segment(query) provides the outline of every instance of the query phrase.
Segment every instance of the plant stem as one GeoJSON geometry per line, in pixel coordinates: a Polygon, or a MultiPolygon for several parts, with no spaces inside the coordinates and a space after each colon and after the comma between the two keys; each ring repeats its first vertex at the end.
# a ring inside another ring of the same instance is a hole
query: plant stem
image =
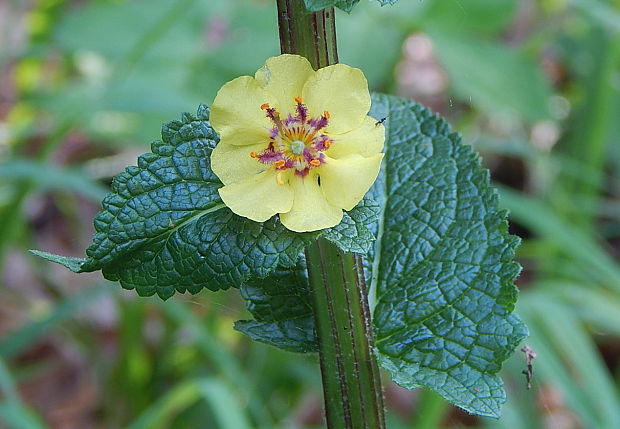
{"type": "Polygon", "coordinates": [[[277,0],[280,43],[282,53],[298,54],[307,58],[315,69],[338,63],[334,8],[328,8],[316,13],[309,12],[305,6],[303,0],[277,0]]]}
{"type": "Polygon", "coordinates": [[[378,429],[385,428],[381,385],[378,367],[374,354],[372,333],[365,281],[360,256],[342,252],[333,243],[321,239],[306,248],[306,256],[313,303],[321,369],[327,422],[330,429],[378,429]]]}
{"type": "MultiPolygon", "coordinates": [[[[360,256],[343,252],[330,242],[321,239],[306,248],[306,257],[312,294],[324,394],[327,424],[330,429],[385,429],[382,391],[379,371],[374,352],[374,346],[364,273],[360,256]]],[[[330,8],[314,13],[308,12],[302,0],[277,0],[281,48],[282,52],[306,56],[315,69],[336,63],[338,59],[337,53],[334,9],[330,8]]]]}

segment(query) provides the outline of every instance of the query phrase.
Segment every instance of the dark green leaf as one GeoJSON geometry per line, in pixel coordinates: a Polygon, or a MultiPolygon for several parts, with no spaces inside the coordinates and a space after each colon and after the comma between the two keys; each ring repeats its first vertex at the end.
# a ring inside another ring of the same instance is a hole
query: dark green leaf
{"type": "Polygon", "coordinates": [[[252,280],[241,286],[242,296],[247,300],[248,308],[256,320],[243,320],[235,323],[235,328],[253,339],[273,345],[289,351],[305,353],[317,351],[317,347],[312,309],[308,289],[308,282],[304,266],[300,264],[293,269],[278,270],[268,279],[252,280]]]}
{"type": "Polygon", "coordinates": [[[36,252],[40,256],[63,265],[76,272],[101,270],[106,278],[119,281],[124,288],[135,289],[140,295],[149,296],[156,293],[165,300],[176,291],[196,293],[205,288],[216,290],[239,285],[251,276],[264,276],[277,267],[294,265],[301,250],[314,236],[310,234],[295,234],[285,229],[275,217],[268,222],[258,223],[236,216],[224,206],[216,190],[223,185],[210,169],[210,154],[219,138],[208,123],[208,108],[201,106],[196,117],[188,114],[183,115],[182,120],[168,123],[162,128],[162,141],[153,143],[152,152],[140,156],[137,167],[129,167],[114,179],[111,192],[103,201],[103,209],[94,220],[96,232],[91,246],[87,250],[88,259],[62,257],[36,252]]]}
{"type": "MultiPolygon", "coordinates": [[[[236,321],[235,328],[254,339],[291,351],[300,352],[314,352],[317,348],[311,307],[307,291],[308,285],[304,266],[299,265],[293,270],[278,270],[265,279],[255,279],[242,286],[241,293],[248,302],[248,307],[256,320],[236,321]]],[[[343,250],[348,252],[365,254],[369,252],[374,242],[373,230],[377,222],[379,207],[372,199],[365,197],[352,211],[345,213],[342,223],[324,231],[323,237],[333,242],[343,250]]]]}
{"type": "Polygon", "coordinates": [[[101,269],[107,279],[120,282],[125,289],[136,289],[139,295],[148,296],[156,293],[164,299],[172,295],[174,291],[196,293],[205,288],[215,290],[238,286],[245,280],[255,276],[264,277],[278,266],[285,267],[294,265],[301,250],[313,239],[314,235],[293,233],[285,229],[276,217],[264,223],[259,223],[234,215],[228,208],[216,212],[199,216],[184,225],[150,241],[132,253],[130,258],[122,258],[101,269]]]}
{"type": "Polygon", "coordinates": [[[331,241],[344,251],[354,253],[365,254],[369,252],[374,242],[375,238],[372,230],[377,221],[380,209],[377,203],[370,198],[366,197],[354,208],[349,212],[345,212],[341,223],[332,228],[324,230],[323,238],[331,241]]]}
{"type": "Polygon", "coordinates": [[[264,223],[258,223],[235,215],[223,205],[217,190],[223,185],[210,169],[210,154],[219,138],[208,122],[208,108],[201,106],[196,117],[186,114],[178,121],[167,123],[162,130],[162,141],[152,143],[152,152],[139,157],[138,166],[129,167],[114,179],[111,193],[103,200],[103,209],[94,220],[96,232],[92,244],[86,251],[88,258],[70,258],[34,251],[36,255],[65,266],[75,272],[101,270],[107,279],[120,282],[124,288],[136,290],[142,297],[156,294],[165,299],[173,295],[175,291],[196,293],[205,288],[214,290],[238,287],[248,278],[267,276],[274,268],[294,266],[304,246],[324,233],[345,251],[364,251],[371,246],[373,237],[367,227],[376,221],[377,206],[366,200],[346,215],[342,223],[326,231],[298,234],[284,228],[276,216],[264,223]]]}
{"type": "Polygon", "coordinates": [[[377,303],[374,311],[378,354],[381,365],[391,372],[395,382],[409,388],[423,386],[433,389],[450,401],[472,413],[497,417],[505,397],[502,380],[496,375],[504,361],[527,334],[527,328],[512,312],[517,296],[513,282],[521,267],[512,260],[519,239],[507,233],[506,213],[498,209],[497,194],[489,185],[488,172],[482,169],[475,154],[443,120],[411,101],[380,95],[374,97],[372,116],[387,117],[388,147],[381,180],[377,183],[372,195],[382,203],[377,244],[374,254],[372,284],[377,292],[377,303]]]}

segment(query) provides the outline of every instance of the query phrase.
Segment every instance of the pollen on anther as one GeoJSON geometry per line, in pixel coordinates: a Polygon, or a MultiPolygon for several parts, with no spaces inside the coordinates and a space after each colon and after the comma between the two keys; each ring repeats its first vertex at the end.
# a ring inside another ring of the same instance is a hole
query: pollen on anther
{"type": "Polygon", "coordinates": [[[258,156],[257,152],[253,151],[251,152],[250,153],[250,157],[253,158],[259,158],[259,154],[258,156]]]}
{"type": "Polygon", "coordinates": [[[325,111],[324,110],[323,115],[326,119],[330,119],[330,115],[329,111],[325,111]]]}
{"type": "Polygon", "coordinates": [[[296,101],[296,103],[301,104],[302,104],[302,99],[299,95],[297,98],[296,96],[294,100],[296,101]]]}
{"type": "Polygon", "coordinates": [[[313,166],[317,167],[321,165],[321,163],[318,159],[314,159],[310,161],[310,164],[313,166]]]}
{"type": "Polygon", "coordinates": [[[266,110],[270,108],[270,107],[268,103],[265,103],[260,106],[261,110],[266,110]]]}
{"type": "Polygon", "coordinates": [[[285,166],[286,162],[285,160],[278,160],[274,162],[274,166],[279,169],[285,166]]]}

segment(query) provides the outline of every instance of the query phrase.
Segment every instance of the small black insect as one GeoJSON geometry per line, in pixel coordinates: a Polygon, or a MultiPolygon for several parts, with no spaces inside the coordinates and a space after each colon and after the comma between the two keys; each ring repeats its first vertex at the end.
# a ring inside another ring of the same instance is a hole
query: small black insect
{"type": "Polygon", "coordinates": [[[375,126],[377,126],[384,123],[386,121],[387,117],[385,117],[381,119],[375,123],[375,126]]]}

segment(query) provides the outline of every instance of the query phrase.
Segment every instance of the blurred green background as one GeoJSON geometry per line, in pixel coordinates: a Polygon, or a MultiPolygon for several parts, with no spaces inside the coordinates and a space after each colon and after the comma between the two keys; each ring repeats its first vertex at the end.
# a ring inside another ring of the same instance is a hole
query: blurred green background
{"type": "MultiPolygon", "coordinates": [[[[289,354],[249,340],[231,329],[233,321],[247,316],[237,291],[177,296],[167,302],[134,296],[94,274],[78,276],[26,253],[25,249],[36,248],[60,254],[81,256],[93,233],[92,220],[112,178],[157,140],[161,124],[212,100],[219,86],[238,75],[254,73],[266,57],[278,54],[274,0],[0,0],[0,428],[35,429],[145,428],[284,429],[321,427],[321,389],[316,357],[289,354]]],[[[525,268],[518,282],[522,297],[517,310],[533,332],[527,342],[535,351],[533,389],[526,390],[524,354],[518,350],[502,371],[509,397],[500,421],[473,417],[453,408],[428,391],[410,392],[386,383],[386,399],[391,429],[476,428],[620,429],[620,140],[620,0],[401,0],[396,6],[380,8],[375,2],[362,0],[352,14],[338,13],[340,61],[364,69],[374,90],[411,97],[445,116],[481,154],[512,218],[512,231],[524,239],[517,256],[525,268]]]]}

